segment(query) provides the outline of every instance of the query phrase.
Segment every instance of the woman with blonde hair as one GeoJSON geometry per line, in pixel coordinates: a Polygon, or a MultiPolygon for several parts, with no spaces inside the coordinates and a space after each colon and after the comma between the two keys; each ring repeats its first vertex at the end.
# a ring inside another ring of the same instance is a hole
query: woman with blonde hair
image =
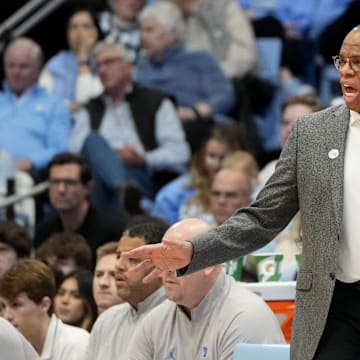
{"type": "Polygon", "coordinates": [[[239,150],[232,153],[225,158],[222,165],[222,168],[227,169],[235,169],[243,171],[247,175],[251,178],[251,183],[253,191],[253,199],[257,193],[259,189],[259,167],[257,162],[254,156],[250,152],[242,150],[239,150]]]}
{"type": "Polygon", "coordinates": [[[172,224],[178,221],[182,218],[187,217],[194,213],[199,214],[204,214],[207,221],[212,222],[211,218],[205,214],[210,212],[209,192],[213,176],[220,170],[224,158],[229,154],[237,150],[247,150],[247,145],[244,134],[239,124],[217,124],[212,129],[207,139],[200,148],[200,150],[194,154],[191,162],[189,171],[185,174],[169,183],[160,190],[157,195],[150,215],[159,217],[172,224]]]}

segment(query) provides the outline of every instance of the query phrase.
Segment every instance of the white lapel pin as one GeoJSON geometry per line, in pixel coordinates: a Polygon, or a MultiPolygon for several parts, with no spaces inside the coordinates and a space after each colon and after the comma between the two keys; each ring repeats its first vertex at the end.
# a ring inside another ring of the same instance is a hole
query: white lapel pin
{"type": "Polygon", "coordinates": [[[333,149],[329,151],[328,156],[331,159],[335,159],[337,158],[339,154],[339,150],[337,149],[333,149]]]}

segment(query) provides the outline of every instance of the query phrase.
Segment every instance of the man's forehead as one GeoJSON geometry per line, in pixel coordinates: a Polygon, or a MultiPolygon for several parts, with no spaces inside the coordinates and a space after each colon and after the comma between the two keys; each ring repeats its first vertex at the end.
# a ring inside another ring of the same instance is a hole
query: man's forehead
{"type": "Polygon", "coordinates": [[[0,250],[14,250],[11,246],[5,243],[0,241],[0,250]]]}
{"type": "Polygon", "coordinates": [[[30,59],[31,61],[32,55],[32,49],[28,47],[14,47],[9,49],[8,49],[6,53],[6,57],[17,58],[24,60],[22,59],[30,59]]]}
{"type": "Polygon", "coordinates": [[[360,30],[356,30],[349,33],[344,40],[340,50],[340,54],[342,52],[351,50],[352,51],[359,51],[360,53],[360,30]]]}
{"type": "Polygon", "coordinates": [[[124,235],[120,238],[119,243],[117,248],[117,252],[123,252],[128,251],[146,244],[144,237],[136,236],[132,237],[128,235],[124,235]]]}
{"type": "Polygon", "coordinates": [[[215,177],[213,183],[213,189],[221,189],[232,190],[237,191],[239,187],[242,187],[245,182],[246,178],[246,177],[245,173],[244,175],[241,170],[231,169],[222,169],[215,177]]]}
{"type": "Polygon", "coordinates": [[[66,176],[70,175],[75,176],[78,180],[80,177],[80,168],[79,164],[71,163],[67,164],[59,164],[53,165],[50,169],[50,176],[54,175],[55,174],[66,174],[66,176]]]}
{"type": "Polygon", "coordinates": [[[52,165],[50,169],[50,173],[57,172],[62,172],[66,171],[67,172],[71,172],[80,173],[80,165],[76,163],[66,163],[64,164],[56,164],[52,165]]]}
{"type": "Polygon", "coordinates": [[[110,46],[105,46],[101,49],[98,50],[100,51],[96,54],[96,58],[114,57],[118,57],[121,58],[121,57],[116,48],[112,46],[108,45],[110,46]]]}
{"type": "Polygon", "coordinates": [[[32,301],[28,296],[26,292],[23,291],[16,294],[16,295],[11,298],[7,298],[2,296],[0,296],[0,301],[1,303],[6,304],[12,302],[21,300],[22,301],[32,301]]]}
{"type": "Polygon", "coordinates": [[[116,261],[116,253],[111,253],[103,255],[101,258],[99,258],[96,263],[95,269],[105,269],[110,267],[111,268],[112,266],[114,261],[116,261]],[[111,266],[109,266],[110,264],[111,266]]]}

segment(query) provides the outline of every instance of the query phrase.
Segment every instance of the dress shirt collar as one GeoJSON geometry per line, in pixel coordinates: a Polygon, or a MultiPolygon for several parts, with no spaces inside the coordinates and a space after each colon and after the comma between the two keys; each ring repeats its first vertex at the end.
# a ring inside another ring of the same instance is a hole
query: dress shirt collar
{"type": "Polygon", "coordinates": [[[356,112],[357,111],[350,110],[350,127],[353,126],[360,127],[360,113],[356,112]]]}

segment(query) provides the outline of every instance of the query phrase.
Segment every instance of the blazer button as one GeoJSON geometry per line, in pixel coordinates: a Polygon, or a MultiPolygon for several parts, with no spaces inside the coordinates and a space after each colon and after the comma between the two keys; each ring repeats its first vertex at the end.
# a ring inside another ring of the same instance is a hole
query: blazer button
{"type": "Polygon", "coordinates": [[[335,280],[336,276],[334,272],[330,272],[329,275],[329,276],[331,280],[335,280]]]}

